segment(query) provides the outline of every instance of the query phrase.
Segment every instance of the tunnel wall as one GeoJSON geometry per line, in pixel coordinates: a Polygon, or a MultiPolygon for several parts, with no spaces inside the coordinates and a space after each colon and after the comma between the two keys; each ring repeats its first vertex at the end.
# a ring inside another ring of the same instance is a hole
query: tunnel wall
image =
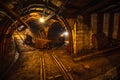
{"type": "Polygon", "coordinates": [[[113,68],[109,70],[104,74],[102,74],[94,78],[93,78],[89,80],[119,80],[120,78],[119,74],[120,76],[120,65],[118,65],[118,66],[113,68]]]}
{"type": "Polygon", "coordinates": [[[78,16],[75,18],[71,18],[66,20],[68,21],[70,26],[72,30],[73,41],[74,53],[74,54],[86,52],[90,52],[89,51],[91,48],[92,44],[91,39],[92,41],[91,37],[92,31],[90,27],[90,23],[89,25],[90,21],[88,22],[89,19],[91,19],[87,17],[89,16],[85,16],[85,19],[87,20],[83,20],[84,17],[82,16],[78,16]]]}
{"type": "Polygon", "coordinates": [[[13,23],[12,22],[6,15],[2,20],[0,24],[0,79],[4,73],[5,73],[9,66],[13,61],[15,57],[15,50],[16,52],[15,46],[13,42],[12,35],[11,37],[13,29],[9,26],[13,23]]]}
{"type": "Polygon", "coordinates": [[[114,47],[114,45],[119,45],[120,37],[120,14],[118,13],[93,13],[95,14],[87,15],[78,16],[74,18],[68,18],[67,20],[72,30],[73,40],[74,46],[73,44],[74,50],[74,54],[80,53],[84,53],[91,52],[91,50],[95,49],[96,50],[100,50],[105,49],[110,47],[114,47]]]}
{"type": "Polygon", "coordinates": [[[4,38],[4,42],[0,43],[0,76],[1,74],[0,78],[3,74],[4,72],[5,74],[5,72],[9,67],[12,63],[15,57],[16,50],[15,45],[11,39],[11,41],[7,41],[10,40],[6,38],[5,40],[4,38]],[[3,45],[4,45],[4,46],[3,47],[3,45]]]}
{"type": "Polygon", "coordinates": [[[91,35],[92,33],[90,27],[88,25],[84,24],[83,20],[83,16],[78,16],[78,17],[74,26],[74,30],[76,30],[75,34],[77,35],[73,37],[77,37],[73,40],[76,40],[76,45],[75,43],[76,47],[76,53],[81,53],[86,52],[86,53],[90,50],[91,46],[91,35]]]}

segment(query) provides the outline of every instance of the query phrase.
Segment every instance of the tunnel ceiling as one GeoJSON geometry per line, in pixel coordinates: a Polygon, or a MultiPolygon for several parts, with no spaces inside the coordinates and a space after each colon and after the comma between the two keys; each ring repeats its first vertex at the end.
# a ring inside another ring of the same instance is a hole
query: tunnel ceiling
{"type": "Polygon", "coordinates": [[[48,8],[54,10],[56,13],[66,15],[64,16],[70,15],[68,16],[73,15],[71,16],[75,15],[84,14],[98,12],[120,12],[120,0],[1,0],[0,2],[8,6],[9,8],[14,10],[15,12],[20,14],[22,10],[23,11],[26,9],[24,8],[29,8],[36,7],[40,6],[48,8]],[[39,5],[29,6],[33,4],[44,4],[44,6],[43,5],[39,5]]]}
{"type": "MultiPolygon", "coordinates": [[[[6,6],[13,11],[19,16],[27,15],[28,14],[32,12],[42,12],[46,9],[47,9],[46,14],[51,14],[52,12],[50,11],[52,11],[56,14],[64,15],[66,17],[75,17],[77,15],[81,15],[95,13],[104,13],[108,12],[111,13],[120,12],[120,0],[0,0],[0,3],[6,6]]],[[[5,16],[1,14],[0,15],[0,21],[2,21],[2,18],[5,16]]],[[[0,7],[0,11],[2,9],[1,5],[0,7]]]]}

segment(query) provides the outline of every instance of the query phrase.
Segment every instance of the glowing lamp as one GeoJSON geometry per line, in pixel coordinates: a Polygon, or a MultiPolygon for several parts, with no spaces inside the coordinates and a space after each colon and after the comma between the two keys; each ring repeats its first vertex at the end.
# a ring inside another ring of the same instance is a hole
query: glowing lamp
{"type": "Polygon", "coordinates": [[[46,22],[45,21],[45,18],[43,17],[42,17],[38,20],[42,23],[46,22]]]}
{"type": "Polygon", "coordinates": [[[68,32],[64,32],[64,35],[67,36],[68,36],[68,32]]]}

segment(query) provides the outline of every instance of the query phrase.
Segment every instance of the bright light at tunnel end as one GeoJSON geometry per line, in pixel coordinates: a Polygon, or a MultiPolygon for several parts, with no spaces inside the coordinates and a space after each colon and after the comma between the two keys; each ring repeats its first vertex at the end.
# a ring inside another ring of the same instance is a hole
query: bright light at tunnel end
{"type": "Polygon", "coordinates": [[[69,34],[68,32],[64,32],[59,36],[63,37],[67,37],[69,34]]]}
{"type": "Polygon", "coordinates": [[[68,32],[66,32],[62,33],[66,36],[68,36],[68,32]]]}

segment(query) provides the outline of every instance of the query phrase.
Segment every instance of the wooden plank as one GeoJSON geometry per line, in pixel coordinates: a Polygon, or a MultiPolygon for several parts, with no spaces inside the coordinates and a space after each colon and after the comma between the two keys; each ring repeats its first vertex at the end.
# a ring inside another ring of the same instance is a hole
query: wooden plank
{"type": "Polygon", "coordinates": [[[112,38],[117,39],[117,37],[118,33],[117,35],[118,31],[119,21],[119,13],[116,13],[114,16],[114,24],[113,31],[112,38]]]}
{"type": "Polygon", "coordinates": [[[108,32],[109,24],[109,14],[107,13],[104,14],[103,25],[103,32],[104,32],[106,36],[108,36],[108,32]]]}
{"type": "Polygon", "coordinates": [[[92,31],[93,33],[97,33],[97,14],[92,14],[91,17],[91,21],[92,31]]]}

